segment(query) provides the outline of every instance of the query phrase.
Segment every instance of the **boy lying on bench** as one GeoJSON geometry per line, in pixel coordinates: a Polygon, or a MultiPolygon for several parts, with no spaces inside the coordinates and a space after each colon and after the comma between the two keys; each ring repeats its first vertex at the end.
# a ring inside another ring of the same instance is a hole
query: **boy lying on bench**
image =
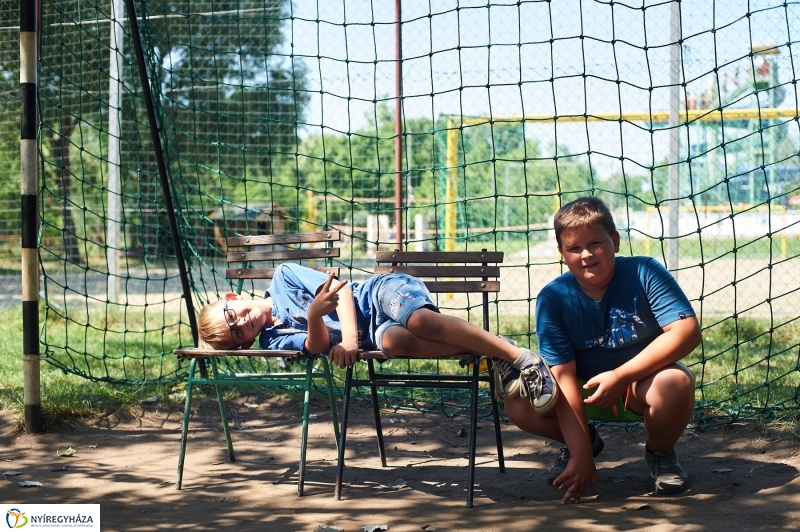
{"type": "Polygon", "coordinates": [[[230,292],[225,298],[204,307],[200,313],[199,330],[201,340],[215,349],[249,349],[260,335],[261,349],[297,350],[313,356],[328,351],[329,360],[342,368],[356,363],[359,349],[383,351],[390,359],[394,355],[421,358],[441,358],[465,352],[490,356],[497,362],[501,376],[519,372],[517,383],[520,395],[528,398],[535,411],[543,413],[554,407],[558,399],[558,387],[547,365],[539,355],[492,334],[462,319],[441,314],[423,282],[416,278],[402,273],[378,274],[363,282],[334,281],[334,276],[292,263],[284,263],[276,269],[271,285],[263,300],[245,300],[230,292]]]}

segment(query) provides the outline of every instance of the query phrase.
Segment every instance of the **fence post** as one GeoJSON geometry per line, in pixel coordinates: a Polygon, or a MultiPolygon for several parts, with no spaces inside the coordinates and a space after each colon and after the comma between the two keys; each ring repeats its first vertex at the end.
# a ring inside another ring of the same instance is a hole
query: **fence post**
{"type": "Polygon", "coordinates": [[[37,205],[39,176],[38,137],[39,120],[38,105],[38,86],[39,26],[40,0],[22,0],[20,4],[20,92],[21,114],[20,125],[21,255],[23,340],[23,385],[25,430],[31,434],[41,431],[42,419],[40,379],[39,312],[39,293],[38,242],[39,222],[37,205]]]}

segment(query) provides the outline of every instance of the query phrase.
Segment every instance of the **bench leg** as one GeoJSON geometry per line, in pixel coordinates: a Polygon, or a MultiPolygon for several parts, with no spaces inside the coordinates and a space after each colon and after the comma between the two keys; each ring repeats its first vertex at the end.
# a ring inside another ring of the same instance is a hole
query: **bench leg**
{"type": "Polygon", "coordinates": [[[372,399],[372,404],[375,422],[375,425],[378,442],[378,449],[382,467],[387,467],[387,463],[380,414],[379,403],[377,389],[375,385],[375,380],[374,361],[370,359],[368,361],[368,369],[372,399]]]}
{"type": "Polygon", "coordinates": [[[308,437],[308,429],[310,413],[310,394],[312,383],[312,375],[314,364],[314,359],[306,359],[306,376],[304,390],[304,399],[302,423],[301,443],[300,448],[300,458],[298,474],[298,495],[302,497],[305,477],[306,456],[308,437]]]}
{"type": "Polygon", "coordinates": [[[326,357],[321,357],[322,364],[327,387],[331,414],[337,449],[338,450],[339,446],[340,434],[339,423],[336,408],[336,396],[332,380],[332,374],[329,362],[326,357]]]}
{"type": "Polygon", "coordinates": [[[474,485],[476,453],[477,429],[478,407],[478,393],[479,361],[476,360],[473,366],[473,372],[471,386],[471,401],[470,422],[471,428],[469,446],[469,458],[467,488],[467,499],[466,508],[473,508],[474,485]]]}
{"type": "Polygon", "coordinates": [[[337,466],[337,471],[334,495],[335,500],[340,500],[345,459],[345,453],[346,437],[349,409],[350,395],[353,376],[353,366],[347,367],[344,388],[343,406],[341,424],[341,429],[339,439],[339,444],[337,466]]]}
{"type": "Polygon", "coordinates": [[[188,428],[193,387],[193,379],[196,366],[196,359],[192,358],[190,362],[186,392],[184,412],[182,423],[182,431],[180,444],[178,466],[176,484],[176,489],[180,490],[182,486],[182,477],[184,465],[185,452],[188,438],[188,428]]]}
{"type": "Polygon", "coordinates": [[[488,372],[490,388],[490,394],[492,405],[492,411],[494,423],[495,437],[497,448],[497,452],[500,472],[505,473],[504,459],[501,430],[499,408],[496,396],[496,385],[493,365],[489,360],[488,367],[488,372]]]}
{"type": "MultiPolygon", "coordinates": [[[[229,456],[231,462],[235,462],[235,457],[231,439],[230,431],[228,423],[227,414],[221,387],[215,384],[214,386],[217,397],[220,410],[223,429],[226,440],[229,456]]],[[[213,379],[218,379],[218,370],[216,361],[213,357],[211,360],[212,373],[213,379]]]]}

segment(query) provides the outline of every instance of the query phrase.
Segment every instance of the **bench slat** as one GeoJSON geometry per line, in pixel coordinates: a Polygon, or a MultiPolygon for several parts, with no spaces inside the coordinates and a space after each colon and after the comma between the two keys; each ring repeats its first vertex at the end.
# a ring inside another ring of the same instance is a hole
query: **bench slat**
{"type": "Polygon", "coordinates": [[[502,263],[504,254],[503,252],[421,252],[383,251],[376,252],[376,262],[381,263],[390,263],[395,262],[408,263],[502,263]]]}
{"type": "MultiPolygon", "coordinates": [[[[226,279],[273,279],[276,268],[238,268],[234,269],[227,269],[225,275],[226,279]]],[[[315,267],[314,269],[324,273],[333,272],[336,277],[340,276],[340,267],[315,267]]]]}
{"type": "MultiPolygon", "coordinates": [[[[291,358],[304,356],[301,351],[289,350],[246,349],[242,350],[212,350],[197,348],[180,348],[173,351],[179,360],[187,360],[193,358],[205,358],[230,356],[253,357],[278,358],[291,358]]],[[[391,360],[391,358],[381,351],[359,351],[357,356],[358,360],[391,360]]],[[[464,360],[471,362],[480,355],[468,353],[456,354],[441,357],[435,357],[436,360],[464,360]]],[[[412,358],[414,357],[394,357],[400,359],[412,358]]]]}
{"type": "Polygon", "coordinates": [[[500,277],[500,268],[497,266],[408,266],[404,265],[398,266],[392,266],[380,265],[376,266],[373,273],[378,274],[403,273],[417,277],[500,277]]]}
{"type": "Polygon", "coordinates": [[[431,293],[466,293],[473,292],[477,293],[482,292],[499,292],[500,288],[500,281],[425,281],[424,283],[431,293]]]}
{"type": "Polygon", "coordinates": [[[296,244],[317,242],[336,241],[340,241],[340,232],[336,230],[322,232],[266,235],[252,235],[237,237],[227,237],[227,243],[228,247],[236,247],[260,245],[275,245],[296,244]]]}
{"type": "Polygon", "coordinates": [[[290,250],[268,251],[234,252],[227,253],[227,262],[246,262],[269,261],[290,261],[315,258],[334,258],[340,256],[340,248],[319,248],[315,249],[302,249],[290,250]]]}

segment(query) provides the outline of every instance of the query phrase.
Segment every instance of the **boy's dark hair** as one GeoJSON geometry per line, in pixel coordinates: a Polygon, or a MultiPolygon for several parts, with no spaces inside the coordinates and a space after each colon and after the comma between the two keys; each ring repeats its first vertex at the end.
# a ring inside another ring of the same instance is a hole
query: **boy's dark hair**
{"type": "Polygon", "coordinates": [[[554,217],[554,228],[557,241],[559,247],[562,245],[561,236],[567,231],[582,228],[593,225],[601,225],[611,236],[615,233],[616,229],[612,214],[608,208],[600,199],[593,197],[581,197],[562,206],[557,212],[554,217]]]}

